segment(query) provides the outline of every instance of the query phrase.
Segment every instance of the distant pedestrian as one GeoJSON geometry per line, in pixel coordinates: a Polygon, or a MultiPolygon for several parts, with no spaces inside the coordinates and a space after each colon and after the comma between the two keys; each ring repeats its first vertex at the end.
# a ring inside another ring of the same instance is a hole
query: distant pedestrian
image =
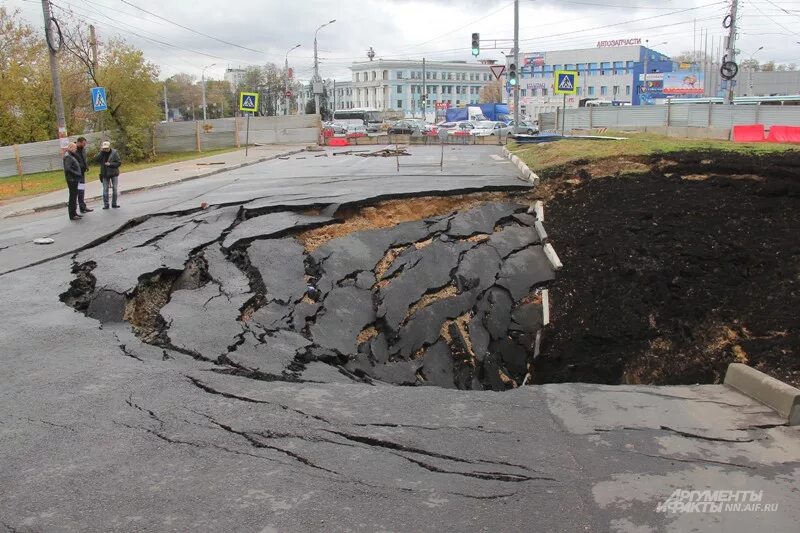
{"type": "Polygon", "coordinates": [[[80,164],[76,156],[77,147],[76,143],[70,143],[63,157],[63,165],[69,193],[68,200],[68,212],[70,220],[77,220],[82,218],[77,212],[77,207],[78,187],[82,174],[80,164]]]}
{"type": "Polygon", "coordinates": [[[101,150],[95,160],[100,164],[100,177],[103,189],[103,199],[104,205],[103,209],[109,209],[109,196],[108,192],[109,186],[113,187],[111,207],[116,208],[120,207],[117,202],[118,196],[118,184],[119,168],[121,164],[120,156],[116,150],[112,149],[109,141],[104,141],[101,146],[101,150]]]}
{"type": "Polygon", "coordinates": [[[79,137],[76,142],[77,148],[75,155],[81,167],[82,175],[78,189],[77,202],[81,213],[85,213],[93,211],[93,209],[87,207],[85,200],[85,178],[88,171],[88,162],[85,150],[87,141],[85,137],[79,137]]]}

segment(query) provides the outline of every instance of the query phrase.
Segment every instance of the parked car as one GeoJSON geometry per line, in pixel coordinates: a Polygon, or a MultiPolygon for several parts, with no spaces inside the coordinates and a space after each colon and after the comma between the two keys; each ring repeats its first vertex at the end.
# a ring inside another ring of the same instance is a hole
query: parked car
{"type": "Polygon", "coordinates": [[[444,123],[439,125],[439,130],[446,130],[449,135],[459,135],[457,136],[469,135],[475,127],[474,123],[469,121],[460,121],[458,122],[454,122],[444,123]]]}
{"type": "Polygon", "coordinates": [[[327,122],[323,124],[322,132],[324,137],[332,137],[338,135],[346,135],[348,131],[348,125],[335,122],[327,122]]]}
{"type": "Polygon", "coordinates": [[[504,123],[499,121],[480,121],[475,123],[475,127],[471,132],[472,135],[477,136],[504,136],[510,134],[511,128],[504,123]]]}
{"type": "Polygon", "coordinates": [[[346,136],[349,138],[362,137],[366,137],[368,134],[367,126],[360,124],[351,123],[346,125],[346,136]]]}
{"type": "Polygon", "coordinates": [[[395,122],[388,130],[388,134],[417,134],[424,133],[425,131],[424,123],[420,124],[419,122],[412,120],[406,120],[408,119],[395,122]]]}
{"type": "MultiPolygon", "coordinates": [[[[530,135],[534,135],[539,133],[539,128],[538,121],[522,120],[520,122],[519,133],[522,133],[530,135]]],[[[508,123],[510,128],[510,132],[514,134],[514,122],[513,120],[508,123]]]]}

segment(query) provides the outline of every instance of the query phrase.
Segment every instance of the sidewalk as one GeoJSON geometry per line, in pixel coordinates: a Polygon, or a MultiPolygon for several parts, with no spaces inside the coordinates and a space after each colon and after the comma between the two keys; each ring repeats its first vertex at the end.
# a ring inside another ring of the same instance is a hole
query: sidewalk
{"type": "MultiPolygon", "coordinates": [[[[307,145],[288,145],[283,144],[249,147],[247,157],[244,149],[196,159],[168,164],[130,172],[122,172],[119,179],[120,194],[124,195],[132,192],[154,188],[209,176],[222,172],[258,163],[285,155],[296,153],[305,149],[307,145]]],[[[17,201],[0,206],[0,218],[22,215],[53,208],[65,207],[68,195],[66,187],[64,189],[17,201]]],[[[102,198],[102,186],[99,180],[86,184],[86,201],[102,198]]],[[[90,172],[96,172],[96,165],[90,165],[90,172]]]]}

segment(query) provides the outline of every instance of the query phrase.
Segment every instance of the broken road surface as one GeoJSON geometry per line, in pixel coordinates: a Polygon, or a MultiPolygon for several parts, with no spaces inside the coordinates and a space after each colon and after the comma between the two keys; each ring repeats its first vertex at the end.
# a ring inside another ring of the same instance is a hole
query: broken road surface
{"type": "MultiPolygon", "coordinates": [[[[607,531],[710,529],[719,525],[716,515],[656,513],[655,508],[675,490],[702,486],[759,490],[780,512],[739,514],[727,530],[790,529],[800,518],[794,502],[800,471],[797,434],[768,409],[722,386],[677,387],[558,385],[513,388],[526,371],[528,345],[542,318],[536,291],[554,278],[525,210],[528,190],[511,165],[488,157],[492,150],[461,148],[450,172],[412,167],[389,180],[395,161],[349,156],[273,162],[248,168],[265,182],[295,172],[298,181],[281,187],[283,198],[249,194],[235,182],[206,199],[212,208],[194,212],[199,199],[169,191],[177,210],[144,214],[137,223],[75,253],[1,275],[0,487],[0,525],[9,530],[199,530],[275,531],[296,530],[476,530],[607,531]],[[388,200],[393,195],[422,197],[405,202],[413,216],[388,200]],[[325,159],[336,160],[340,172],[325,174],[325,159]]],[[[437,157],[439,151],[414,147],[404,161],[437,157]]]]}

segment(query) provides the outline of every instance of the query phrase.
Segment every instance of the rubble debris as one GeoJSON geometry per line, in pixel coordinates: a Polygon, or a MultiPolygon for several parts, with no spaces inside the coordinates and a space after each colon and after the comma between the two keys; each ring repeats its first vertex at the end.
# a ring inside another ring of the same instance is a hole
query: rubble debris
{"type": "Polygon", "coordinates": [[[413,155],[408,152],[407,148],[394,147],[396,148],[387,148],[379,150],[369,152],[353,151],[349,151],[354,155],[361,157],[385,157],[408,156],[413,155]]]}

